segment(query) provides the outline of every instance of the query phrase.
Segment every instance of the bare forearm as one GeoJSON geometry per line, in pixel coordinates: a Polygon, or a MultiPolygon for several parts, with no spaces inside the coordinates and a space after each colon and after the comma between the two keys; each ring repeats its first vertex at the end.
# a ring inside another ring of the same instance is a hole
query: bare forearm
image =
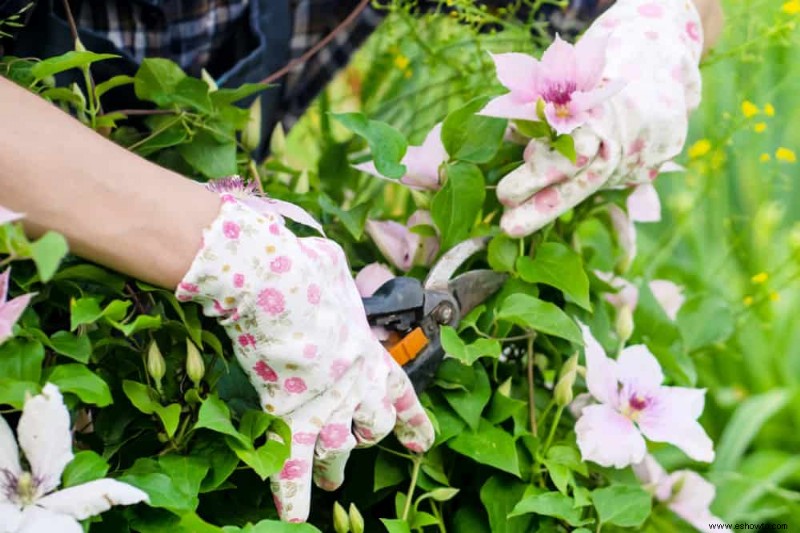
{"type": "Polygon", "coordinates": [[[720,36],[724,23],[724,15],[720,0],[693,0],[700,14],[705,38],[704,45],[704,53],[707,53],[716,43],[720,36]]]}
{"type": "Polygon", "coordinates": [[[168,288],[174,288],[188,268],[200,244],[202,231],[215,217],[220,207],[217,196],[193,182],[149,162],[110,142],[36,96],[0,77],[0,204],[27,215],[24,221],[26,231],[35,236],[49,230],[58,231],[66,237],[73,253],[140,279],[168,288]]]}

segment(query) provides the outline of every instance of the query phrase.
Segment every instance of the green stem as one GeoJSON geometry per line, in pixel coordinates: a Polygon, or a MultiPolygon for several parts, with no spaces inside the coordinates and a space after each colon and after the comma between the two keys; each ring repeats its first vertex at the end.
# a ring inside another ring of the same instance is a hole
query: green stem
{"type": "Polygon", "coordinates": [[[562,414],[564,407],[562,406],[558,406],[551,425],[549,433],[544,446],[543,453],[545,456],[551,445],[562,414]]]}
{"type": "Polygon", "coordinates": [[[527,369],[529,405],[529,411],[531,430],[534,437],[538,437],[538,430],[536,416],[535,401],[534,368],[534,360],[533,345],[535,338],[535,332],[531,332],[532,334],[528,339],[528,352],[527,369]]]}
{"type": "Polygon", "coordinates": [[[438,530],[439,528],[440,533],[447,533],[446,527],[443,520],[441,513],[438,508],[435,501],[431,500],[430,499],[430,503],[433,514],[437,520],[438,530]]]}
{"type": "Polygon", "coordinates": [[[413,465],[412,475],[409,488],[407,494],[402,516],[402,521],[407,521],[413,498],[414,491],[416,487],[417,482],[422,461],[422,456],[415,456],[413,460],[413,465]]]}

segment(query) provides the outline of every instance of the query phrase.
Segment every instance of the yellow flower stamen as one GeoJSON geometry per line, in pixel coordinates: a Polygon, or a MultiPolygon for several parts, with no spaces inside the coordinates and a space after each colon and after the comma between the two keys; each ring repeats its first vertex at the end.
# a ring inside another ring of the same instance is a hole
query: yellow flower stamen
{"type": "Polygon", "coordinates": [[[744,116],[749,119],[756,115],[760,113],[759,109],[755,104],[748,100],[745,100],[741,106],[741,110],[744,116]]]}
{"type": "Polygon", "coordinates": [[[754,284],[762,284],[766,282],[769,278],[769,274],[765,272],[761,272],[751,277],[751,282],[754,284]]]}
{"type": "Polygon", "coordinates": [[[792,150],[784,147],[780,147],[776,150],[775,157],[780,161],[791,163],[797,163],[797,158],[796,153],[792,150]]]}

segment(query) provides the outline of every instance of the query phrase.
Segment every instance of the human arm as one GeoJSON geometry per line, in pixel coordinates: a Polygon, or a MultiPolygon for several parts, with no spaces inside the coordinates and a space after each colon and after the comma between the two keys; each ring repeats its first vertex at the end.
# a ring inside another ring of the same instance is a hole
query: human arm
{"type": "Polygon", "coordinates": [[[709,50],[714,47],[718,40],[724,25],[724,15],[721,0],[693,0],[694,3],[699,13],[703,30],[704,38],[703,54],[708,53],[709,50]]]}
{"type": "Polygon", "coordinates": [[[202,230],[216,217],[220,204],[218,196],[194,182],[145,160],[109,141],[35,95],[0,77],[0,201],[4,207],[26,214],[23,223],[28,233],[35,237],[49,230],[55,230],[67,237],[72,253],[158,286],[174,289],[188,268],[200,245],[202,230]]]}

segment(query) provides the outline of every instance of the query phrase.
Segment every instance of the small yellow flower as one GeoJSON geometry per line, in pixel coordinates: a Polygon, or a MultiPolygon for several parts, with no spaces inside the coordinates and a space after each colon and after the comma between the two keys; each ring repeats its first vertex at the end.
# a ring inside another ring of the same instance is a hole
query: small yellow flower
{"type": "Polygon", "coordinates": [[[769,297],[772,302],[776,302],[780,300],[780,295],[778,292],[774,291],[770,293],[769,297]]]}
{"type": "MultiPolygon", "coordinates": [[[[766,103],[764,107],[764,112],[767,116],[771,117],[775,115],[775,109],[773,105],[769,103],[766,103]]],[[[800,2],[800,0],[797,1],[800,2]]]]}
{"type": "Polygon", "coordinates": [[[394,60],[394,64],[397,68],[401,70],[405,70],[408,66],[410,64],[410,60],[405,56],[401,54],[402,55],[397,55],[394,60]]]}
{"type": "Polygon", "coordinates": [[[753,304],[753,300],[754,301],[752,296],[746,296],[743,300],[743,304],[747,307],[751,306],[753,304]]]}
{"type": "Polygon", "coordinates": [[[800,13],[800,0],[790,0],[785,2],[782,6],[781,10],[785,13],[791,15],[795,15],[800,13]]]}
{"type": "Polygon", "coordinates": [[[767,128],[767,124],[764,122],[759,122],[754,125],[754,131],[757,133],[763,133],[767,128]]]}
{"type": "Polygon", "coordinates": [[[751,282],[754,284],[762,284],[766,282],[768,280],[769,276],[766,272],[761,272],[751,277],[751,282]]]}
{"type": "Polygon", "coordinates": [[[759,161],[763,163],[769,162],[771,159],[771,158],[770,154],[766,153],[762,153],[759,158],[759,161]]]}
{"type": "Polygon", "coordinates": [[[797,158],[796,153],[792,150],[784,147],[780,147],[776,150],[775,157],[780,161],[791,163],[797,163],[797,158]]]}
{"type": "Polygon", "coordinates": [[[760,112],[759,108],[749,100],[746,100],[742,103],[741,110],[745,118],[751,118],[756,115],[760,112]]]}
{"type": "Polygon", "coordinates": [[[688,154],[691,159],[699,158],[709,153],[712,147],[711,142],[707,139],[700,139],[693,144],[688,150],[688,154]]]}

